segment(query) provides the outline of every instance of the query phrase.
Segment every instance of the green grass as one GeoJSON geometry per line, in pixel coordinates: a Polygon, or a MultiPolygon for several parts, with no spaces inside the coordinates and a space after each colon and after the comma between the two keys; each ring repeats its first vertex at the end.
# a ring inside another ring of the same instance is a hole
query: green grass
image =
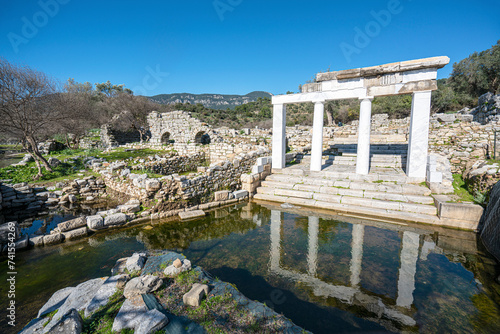
{"type": "MultiPolygon", "coordinates": [[[[33,182],[34,178],[38,173],[38,170],[34,162],[30,162],[25,166],[8,166],[0,169],[0,179],[11,179],[13,183],[28,182],[33,182]]],[[[42,172],[43,176],[35,183],[41,183],[48,180],[55,181],[74,176],[79,173],[80,170],[84,169],[83,162],[79,158],[74,164],[62,163],[58,167],[53,168],[53,172],[49,172],[42,168],[42,172]]]]}
{"type": "Polygon", "coordinates": [[[453,186],[455,194],[459,197],[459,201],[464,202],[473,202],[474,198],[472,194],[470,194],[464,181],[461,174],[453,174],[453,186]]]}

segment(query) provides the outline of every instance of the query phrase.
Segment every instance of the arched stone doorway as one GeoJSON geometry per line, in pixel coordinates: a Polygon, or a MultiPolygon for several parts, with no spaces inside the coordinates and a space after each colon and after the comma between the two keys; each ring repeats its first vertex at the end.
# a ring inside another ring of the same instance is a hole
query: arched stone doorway
{"type": "Polygon", "coordinates": [[[205,132],[204,131],[200,131],[196,134],[195,139],[195,143],[204,145],[209,144],[210,144],[211,140],[210,136],[205,132]]]}
{"type": "Polygon", "coordinates": [[[161,139],[161,143],[164,145],[168,145],[174,143],[174,142],[175,141],[170,139],[170,134],[169,132],[165,132],[162,136],[161,139]]]}

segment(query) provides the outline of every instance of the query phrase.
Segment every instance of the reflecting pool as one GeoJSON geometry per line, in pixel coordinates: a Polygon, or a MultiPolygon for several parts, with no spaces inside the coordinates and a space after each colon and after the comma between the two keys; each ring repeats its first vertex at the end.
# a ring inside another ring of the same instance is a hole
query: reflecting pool
{"type": "MultiPolygon", "coordinates": [[[[37,311],[54,292],[63,287],[72,286],[91,278],[108,275],[116,260],[141,250],[167,249],[181,252],[194,262],[222,280],[234,283],[247,297],[263,302],[313,333],[357,332],[500,333],[500,286],[495,280],[499,272],[497,263],[482,246],[475,233],[411,224],[393,224],[344,216],[336,216],[326,212],[290,209],[264,204],[244,203],[210,212],[205,218],[184,222],[176,220],[156,221],[133,227],[99,233],[80,241],[18,253],[16,257],[17,275],[17,308],[18,330],[36,315],[37,311]]],[[[6,258],[1,258],[0,280],[6,281],[6,258]]],[[[2,315],[0,332],[12,332],[2,315]]],[[[6,306],[6,298],[1,297],[0,302],[3,315],[6,306]]],[[[6,296],[6,284],[1,284],[0,291],[1,296],[6,296]]]]}

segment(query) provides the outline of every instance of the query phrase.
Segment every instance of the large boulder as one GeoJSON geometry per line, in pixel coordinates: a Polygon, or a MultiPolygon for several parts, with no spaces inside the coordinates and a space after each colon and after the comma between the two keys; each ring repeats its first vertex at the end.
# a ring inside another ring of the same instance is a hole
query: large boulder
{"type": "Polygon", "coordinates": [[[44,315],[52,312],[57,309],[65,302],[67,298],[75,288],[73,287],[68,287],[59,290],[55,292],[39,311],[38,313],[38,317],[40,317],[44,315]]]}
{"type": "Polygon", "coordinates": [[[484,213],[480,222],[481,232],[480,237],[487,249],[500,261],[500,242],[499,244],[500,236],[500,181],[493,186],[490,195],[490,199],[487,207],[484,213]]]}
{"type": "Polygon", "coordinates": [[[134,253],[132,256],[127,259],[126,264],[126,268],[130,273],[141,270],[143,267],[146,261],[147,257],[145,253],[134,253]]]}
{"type": "Polygon", "coordinates": [[[120,310],[116,316],[113,323],[112,330],[115,332],[121,332],[124,328],[134,329],[134,333],[139,334],[144,334],[153,333],[161,329],[167,325],[169,320],[165,315],[156,309],[149,310],[141,298],[135,303],[128,299],[124,302],[120,310]]]}

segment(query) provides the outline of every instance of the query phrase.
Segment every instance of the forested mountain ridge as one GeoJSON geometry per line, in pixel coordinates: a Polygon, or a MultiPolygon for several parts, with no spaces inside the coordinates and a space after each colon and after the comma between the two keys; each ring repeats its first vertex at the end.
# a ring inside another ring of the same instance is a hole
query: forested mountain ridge
{"type": "Polygon", "coordinates": [[[148,97],[151,101],[162,104],[172,104],[183,103],[181,104],[189,103],[195,105],[199,103],[200,104],[207,108],[218,109],[233,109],[237,106],[251,102],[257,101],[258,97],[263,98],[265,97],[270,98],[273,94],[261,91],[255,91],[245,95],[208,94],[195,94],[185,93],[163,94],[148,97]]]}

